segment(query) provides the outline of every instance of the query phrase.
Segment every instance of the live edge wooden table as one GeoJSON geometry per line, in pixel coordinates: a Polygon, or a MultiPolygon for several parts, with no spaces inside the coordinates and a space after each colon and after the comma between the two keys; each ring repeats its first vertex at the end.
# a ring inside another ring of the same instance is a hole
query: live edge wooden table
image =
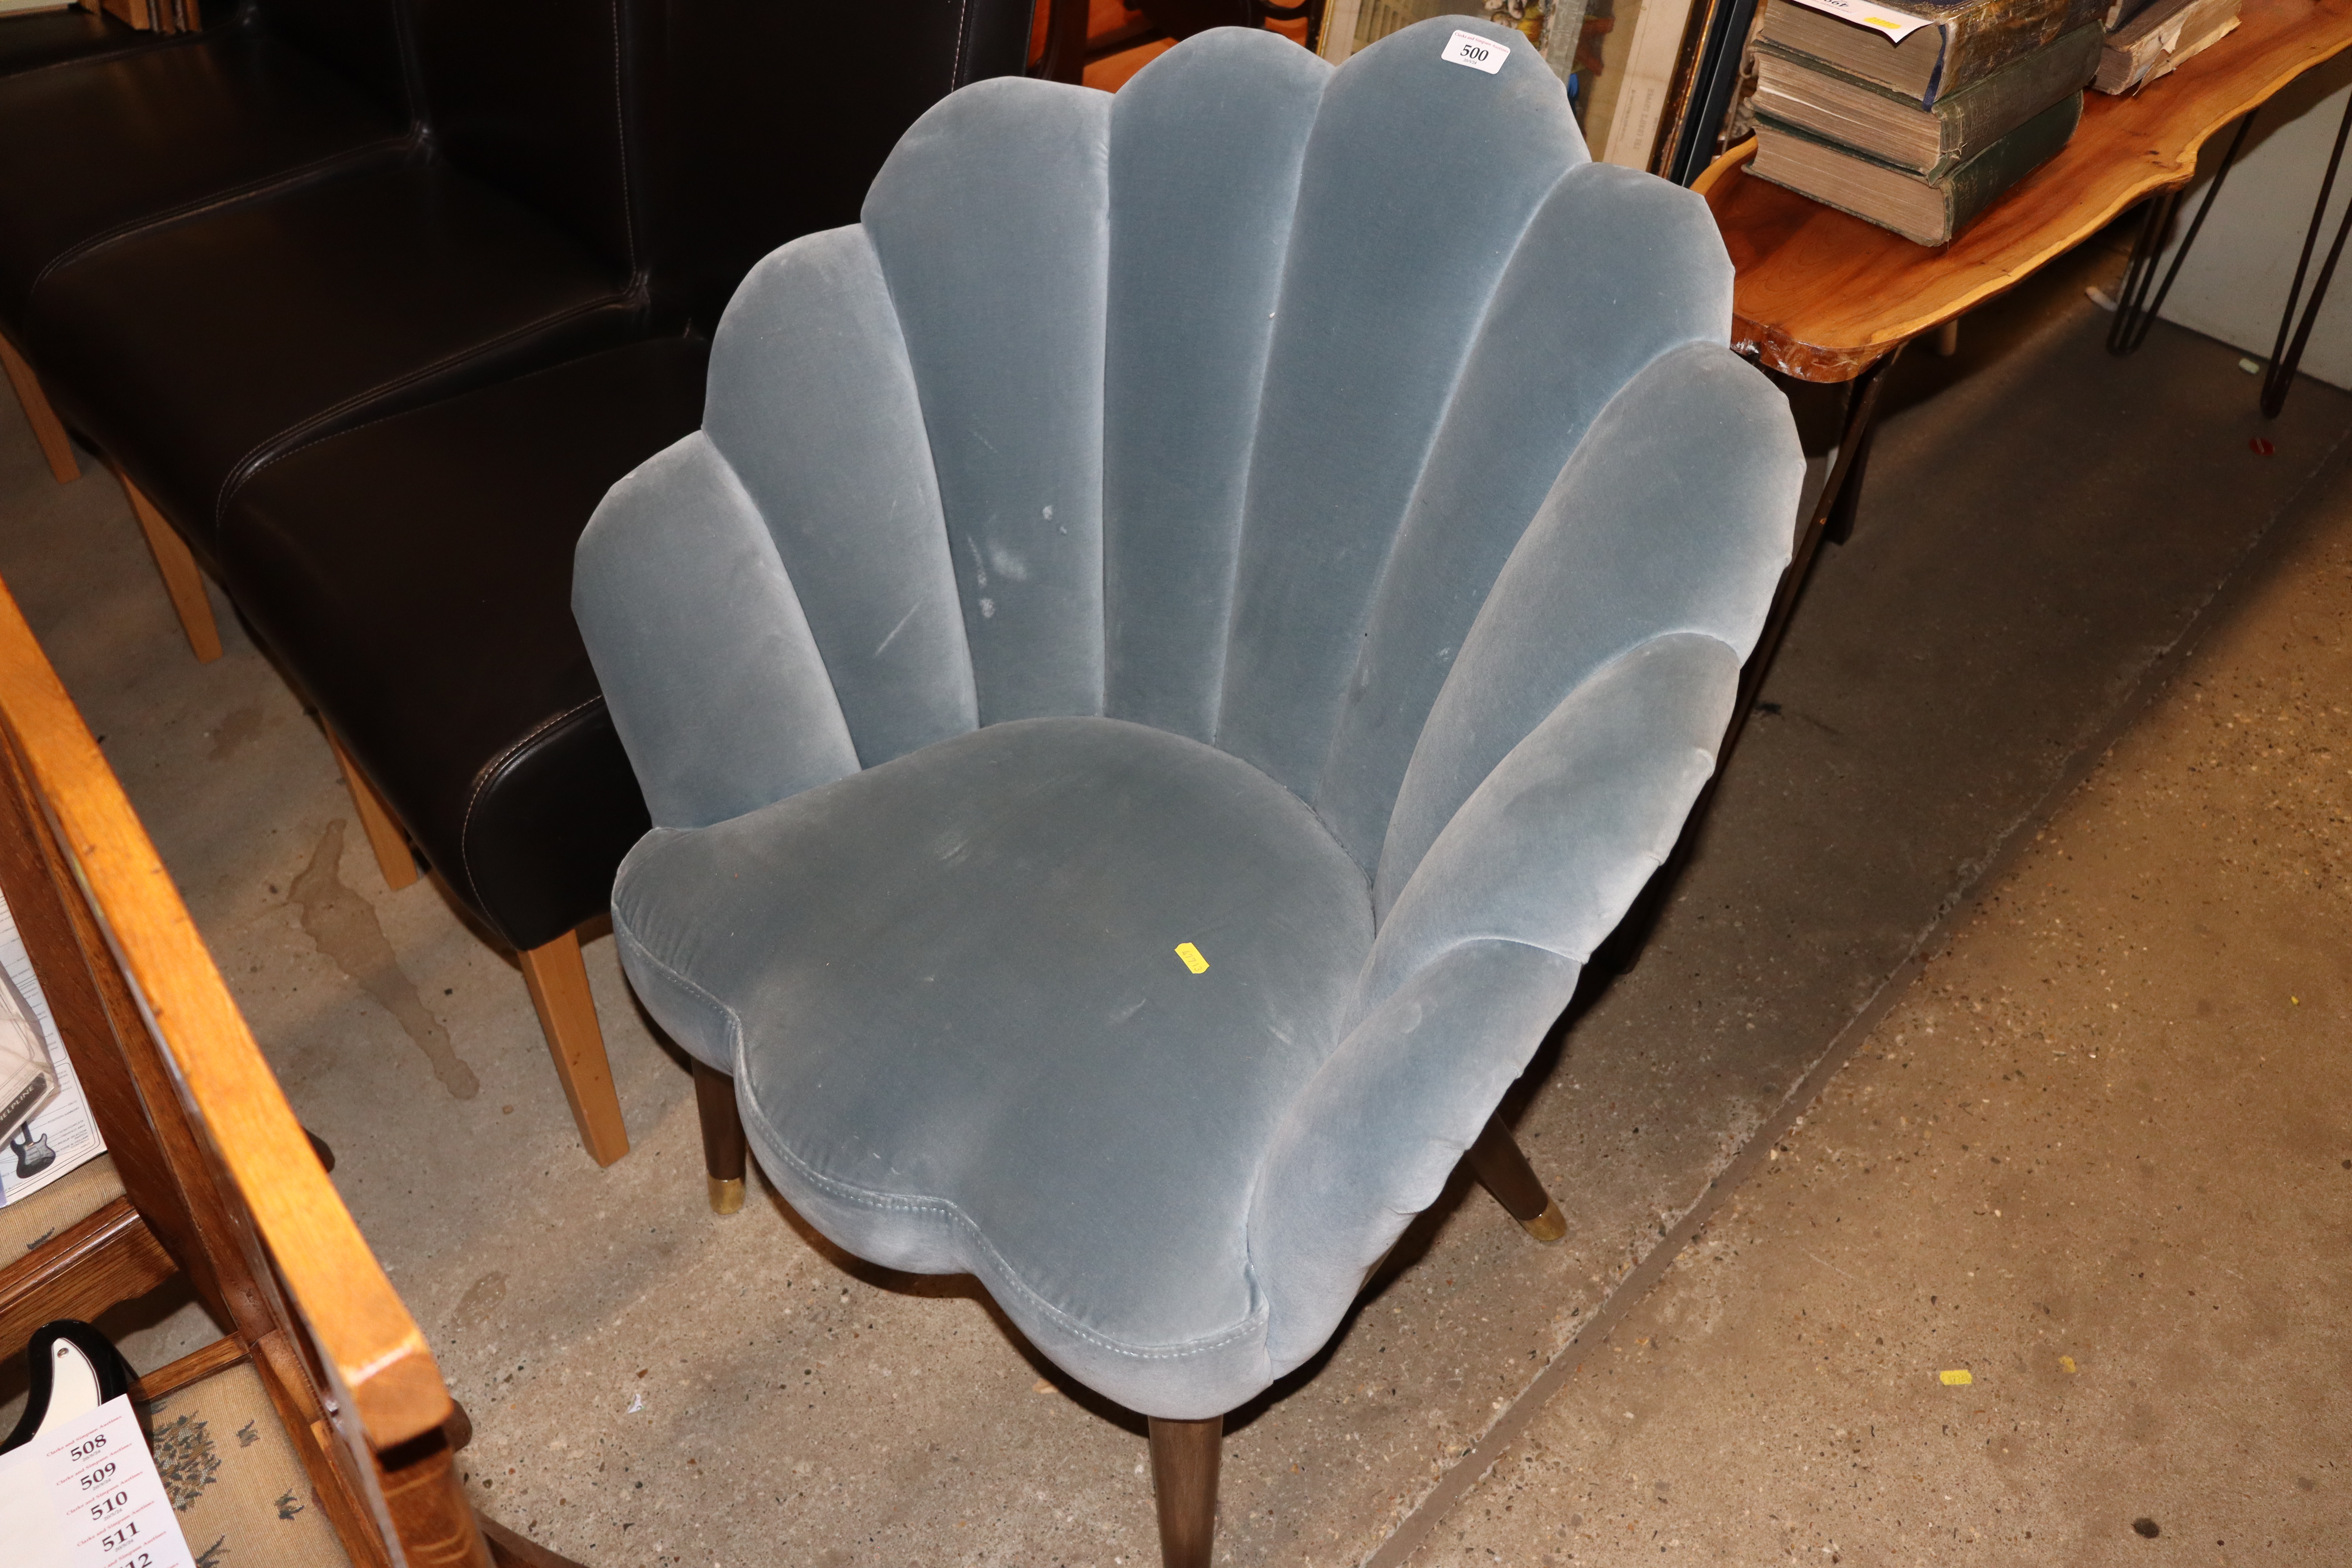
{"type": "MultiPolygon", "coordinates": [[[[1795,535],[1791,561],[1744,677],[1714,777],[1719,779],[1771,662],[1822,538],[1843,539],[1851,526],[1885,372],[1906,344],[2017,284],[2095,232],[2134,204],[2153,195],[2168,202],[2148,226],[2157,238],[2177,196],[2192,182],[2204,142],[2262,106],[2303,73],[2352,47],[2352,0],[2243,0],[2239,27],[2170,74],[2126,97],[2088,92],[2081,124],[2066,147],[1945,247],[1927,247],[1747,174],[1754,140],[1727,151],[1693,183],[1713,209],[1736,272],[1731,347],[1759,365],[1805,382],[1849,384],[1844,427],[1829,475],[1795,535]]],[[[1636,910],[1596,960],[1614,971],[1632,963],[1694,838],[1687,831],[1673,860],[1654,879],[1636,910]]],[[[1701,821],[1714,789],[1713,778],[1689,820],[1701,821]]]]}
{"type": "Polygon", "coordinates": [[[2126,97],[2089,92],[2079,128],[2065,148],[1946,246],[1929,248],[1747,174],[1755,142],[1728,150],[1693,184],[1713,209],[1736,271],[1732,348],[1767,368],[1806,382],[1850,384],[1845,428],[1831,474],[1797,541],[1789,578],[1751,669],[1759,680],[1823,530],[1841,538],[1850,525],[1883,374],[1904,345],[2019,283],[2146,197],[2160,198],[2154,231],[2194,177],[2204,142],[2255,110],[2302,74],[2352,47],[2352,0],[2243,0],[2239,27],[2170,74],[2126,97]]]}

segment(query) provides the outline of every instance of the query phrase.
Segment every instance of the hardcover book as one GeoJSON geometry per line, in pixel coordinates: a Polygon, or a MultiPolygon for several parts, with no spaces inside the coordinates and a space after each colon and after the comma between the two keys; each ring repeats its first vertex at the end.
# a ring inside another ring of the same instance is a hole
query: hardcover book
{"type": "Polygon", "coordinates": [[[2158,79],[2236,28],[2240,19],[2241,0],[2158,0],[2124,27],[2108,37],[2092,85],[2103,93],[2122,94],[2158,79]]]}
{"type": "Polygon", "coordinates": [[[2085,85],[2099,64],[2105,36],[2096,23],[2084,26],[1956,92],[1941,96],[1932,107],[1765,42],[1757,48],[1757,113],[1850,147],[1931,179],[1979,152],[2034,115],[2085,85]]]}
{"type": "Polygon", "coordinates": [[[1927,107],[2106,15],[2108,0],[1906,0],[1901,8],[1873,7],[1860,0],[1770,0],[1759,32],[1759,39],[1818,60],[1927,107]]]}
{"type": "Polygon", "coordinates": [[[2077,90],[1934,179],[1890,165],[1796,128],[1759,119],[1759,148],[1748,172],[1930,247],[1949,242],[1997,198],[2061,151],[2079,122],[2084,97],[2077,90]]]}

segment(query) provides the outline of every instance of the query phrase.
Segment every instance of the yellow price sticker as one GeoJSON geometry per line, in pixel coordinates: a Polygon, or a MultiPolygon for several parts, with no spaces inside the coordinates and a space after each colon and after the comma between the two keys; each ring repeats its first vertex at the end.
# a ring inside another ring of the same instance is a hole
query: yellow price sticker
{"type": "Polygon", "coordinates": [[[1946,1386],[1963,1386],[1969,1385],[1973,1383],[1972,1373],[1967,1370],[1946,1370],[1939,1373],[1939,1382],[1946,1386]]]}
{"type": "Polygon", "coordinates": [[[1192,942],[1186,942],[1177,945],[1173,951],[1192,973],[1196,975],[1206,973],[1211,965],[1192,942]]]}

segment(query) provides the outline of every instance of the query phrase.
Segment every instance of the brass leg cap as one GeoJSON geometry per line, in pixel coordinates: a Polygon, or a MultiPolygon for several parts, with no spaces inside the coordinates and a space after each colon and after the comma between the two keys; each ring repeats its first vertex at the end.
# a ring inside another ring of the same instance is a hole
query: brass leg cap
{"type": "Polygon", "coordinates": [[[1520,1222],[1527,1234],[1538,1242],[1549,1245],[1559,1243],[1564,1239],[1568,1228],[1564,1217],[1556,1202],[1548,1200],[1545,1209],[1537,1217],[1520,1222]]]}
{"type": "Polygon", "coordinates": [[[741,1211],[745,1202],[746,1184],[743,1178],[726,1179],[709,1176],[708,1183],[709,1203],[712,1212],[719,1215],[730,1215],[741,1211]]]}

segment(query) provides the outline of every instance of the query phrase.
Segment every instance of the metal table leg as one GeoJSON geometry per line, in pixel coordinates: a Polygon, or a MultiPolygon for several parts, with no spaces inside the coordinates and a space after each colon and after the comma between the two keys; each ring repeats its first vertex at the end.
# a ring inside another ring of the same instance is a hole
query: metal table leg
{"type": "Polygon", "coordinates": [[[2149,198],[2140,234],[2129,263],[2108,337],[2109,353],[2122,357],[2139,349],[2210,212],[2253,122],[2258,108],[2243,116],[2181,244],[2150,300],[2148,291],[2164,239],[2183,192],[2160,192],[2149,198]]]}
{"type": "Polygon", "coordinates": [[[2315,241],[2321,228],[2352,122],[2352,100],[2347,100],[2345,118],[2339,126],[2300,256],[2261,394],[2260,405],[2264,416],[2274,417],[2282,408],[2352,226],[2352,205],[2348,207],[2316,279],[2299,323],[2295,321],[2296,310],[2315,241]]]}

